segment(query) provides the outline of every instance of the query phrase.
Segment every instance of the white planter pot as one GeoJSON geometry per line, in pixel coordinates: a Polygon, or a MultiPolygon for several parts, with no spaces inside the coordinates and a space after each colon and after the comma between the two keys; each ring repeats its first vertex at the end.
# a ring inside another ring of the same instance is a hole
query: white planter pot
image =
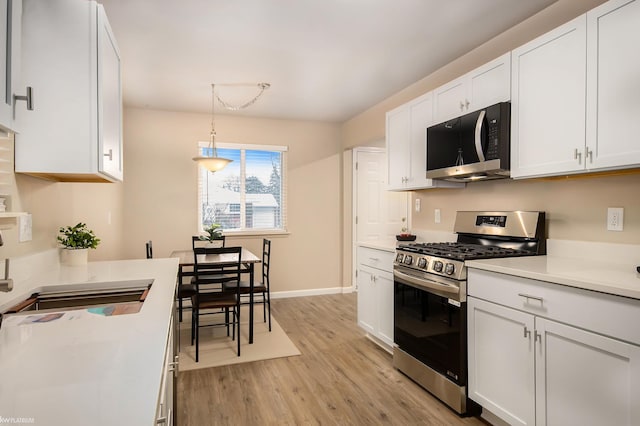
{"type": "Polygon", "coordinates": [[[70,266],[75,266],[86,265],[88,261],[88,249],[61,249],[61,263],[70,266]]]}

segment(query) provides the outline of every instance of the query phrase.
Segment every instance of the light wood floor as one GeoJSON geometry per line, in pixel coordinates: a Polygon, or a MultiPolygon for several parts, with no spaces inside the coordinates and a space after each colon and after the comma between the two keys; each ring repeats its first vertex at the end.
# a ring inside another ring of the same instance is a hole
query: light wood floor
{"type": "Polygon", "coordinates": [[[405,376],[392,367],[391,356],[366,338],[363,331],[356,325],[356,298],[355,294],[319,296],[272,300],[273,315],[303,354],[299,356],[198,370],[181,372],[178,384],[178,420],[180,426],[239,425],[487,425],[478,418],[461,418],[405,376]]]}

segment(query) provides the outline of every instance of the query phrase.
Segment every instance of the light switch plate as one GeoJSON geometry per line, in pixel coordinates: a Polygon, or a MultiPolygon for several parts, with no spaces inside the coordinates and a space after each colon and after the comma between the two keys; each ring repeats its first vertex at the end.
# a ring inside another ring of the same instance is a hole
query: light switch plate
{"type": "Polygon", "coordinates": [[[18,223],[18,238],[19,242],[26,242],[32,240],[32,214],[26,214],[24,215],[20,215],[17,217],[18,223]]]}

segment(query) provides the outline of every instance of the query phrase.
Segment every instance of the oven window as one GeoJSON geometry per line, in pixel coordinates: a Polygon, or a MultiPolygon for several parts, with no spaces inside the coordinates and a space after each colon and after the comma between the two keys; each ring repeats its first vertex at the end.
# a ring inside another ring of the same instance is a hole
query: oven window
{"type": "Polygon", "coordinates": [[[464,385],[466,381],[466,344],[465,340],[466,332],[466,303],[462,303],[460,307],[451,304],[448,299],[396,281],[394,285],[394,341],[403,350],[456,383],[464,385]]]}

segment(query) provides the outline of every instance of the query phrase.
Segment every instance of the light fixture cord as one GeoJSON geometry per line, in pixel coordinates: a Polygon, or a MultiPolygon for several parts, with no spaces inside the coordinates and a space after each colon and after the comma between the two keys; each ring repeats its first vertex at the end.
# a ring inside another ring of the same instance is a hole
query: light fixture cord
{"type": "Polygon", "coordinates": [[[236,111],[244,109],[250,106],[256,102],[260,98],[264,91],[270,87],[270,83],[258,83],[257,86],[260,90],[258,94],[253,98],[245,103],[238,106],[234,106],[229,104],[220,98],[216,93],[215,96],[224,108],[232,111],[236,111]]]}
{"type": "Polygon", "coordinates": [[[215,145],[215,135],[216,137],[215,124],[215,84],[212,84],[212,93],[211,122],[210,143],[210,147],[212,151],[213,157],[217,157],[217,151],[215,145]]]}

